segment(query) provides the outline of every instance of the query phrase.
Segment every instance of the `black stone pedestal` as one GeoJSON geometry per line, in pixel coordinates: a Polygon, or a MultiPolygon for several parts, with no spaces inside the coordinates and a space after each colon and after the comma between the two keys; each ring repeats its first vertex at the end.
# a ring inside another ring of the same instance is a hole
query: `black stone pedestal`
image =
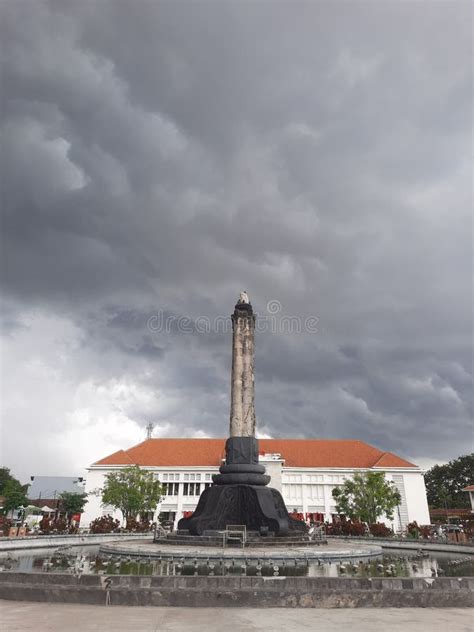
{"type": "Polygon", "coordinates": [[[201,495],[196,509],[191,517],[181,519],[178,524],[178,530],[188,530],[191,535],[202,535],[204,531],[223,530],[229,525],[246,525],[247,530],[261,532],[265,530],[280,536],[285,536],[292,532],[305,533],[306,524],[290,517],[282,497],[278,491],[265,486],[270,482],[270,477],[265,474],[265,467],[258,464],[258,440],[253,437],[230,437],[226,443],[226,464],[220,467],[220,474],[213,476],[214,485],[204,491],[201,495]]]}
{"type": "Polygon", "coordinates": [[[228,485],[214,485],[203,492],[199,500],[198,506],[191,517],[180,519],[178,526],[178,530],[188,530],[191,535],[201,535],[206,531],[224,530],[229,525],[246,525],[247,530],[261,532],[261,527],[267,527],[269,532],[282,536],[288,535],[290,530],[304,533],[306,529],[304,523],[292,519],[288,514],[282,496],[277,490],[262,486],[232,484],[228,485]]]}

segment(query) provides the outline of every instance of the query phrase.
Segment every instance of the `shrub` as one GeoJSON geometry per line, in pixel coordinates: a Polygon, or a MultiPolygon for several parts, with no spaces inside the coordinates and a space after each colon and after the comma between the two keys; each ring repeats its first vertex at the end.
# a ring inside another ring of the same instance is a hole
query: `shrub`
{"type": "Polygon", "coordinates": [[[463,526],[465,532],[468,539],[473,539],[474,537],[474,521],[472,520],[468,520],[470,521],[465,522],[463,526]]]}
{"type": "Polygon", "coordinates": [[[4,536],[8,536],[9,534],[10,529],[13,525],[12,520],[5,517],[6,516],[0,515],[0,533],[4,536]]]}
{"type": "Polygon", "coordinates": [[[68,526],[67,522],[64,518],[60,516],[53,520],[53,519],[44,516],[40,522],[39,525],[40,534],[44,535],[48,535],[63,534],[68,532],[68,526]]]}
{"type": "Polygon", "coordinates": [[[338,535],[342,535],[342,532],[341,523],[334,523],[330,524],[327,524],[325,530],[327,535],[334,535],[334,536],[338,535]]]}
{"type": "Polygon", "coordinates": [[[363,523],[356,521],[352,522],[351,520],[342,520],[344,521],[334,523],[328,526],[326,530],[327,535],[334,535],[357,536],[361,536],[365,535],[365,526],[363,523]]]}
{"type": "Polygon", "coordinates": [[[60,516],[54,521],[53,522],[53,533],[58,534],[68,533],[68,528],[69,528],[67,520],[65,517],[60,516]]]}
{"type": "Polygon", "coordinates": [[[383,523],[374,523],[368,526],[371,534],[375,537],[389,537],[393,535],[393,531],[383,523]]]}
{"type": "Polygon", "coordinates": [[[416,539],[422,538],[423,539],[427,539],[431,538],[432,533],[432,529],[430,525],[418,525],[416,521],[408,524],[407,527],[407,536],[416,539]]]}
{"type": "Polygon", "coordinates": [[[366,528],[364,524],[360,522],[351,522],[349,526],[348,525],[349,533],[350,535],[357,536],[361,536],[365,535],[366,531],[366,528]]]}
{"type": "Polygon", "coordinates": [[[138,521],[134,518],[128,518],[126,524],[125,530],[131,532],[147,532],[151,530],[151,524],[149,520],[138,521]]]}
{"type": "Polygon", "coordinates": [[[38,525],[40,534],[49,534],[51,530],[51,519],[45,516],[41,519],[41,520],[38,525]]]}
{"type": "Polygon", "coordinates": [[[432,529],[430,525],[421,525],[420,528],[420,533],[422,538],[425,539],[430,539],[432,534],[432,529]]]}
{"type": "Polygon", "coordinates": [[[89,527],[90,533],[96,534],[105,533],[118,532],[120,529],[120,520],[114,519],[109,515],[101,516],[102,517],[97,518],[91,522],[89,527]]]}
{"type": "Polygon", "coordinates": [[[416,521],[409,523],[408,524],[406,528],[407,532],[407,536],[414,539],[418,539],[420,535],[420,528],[416,521]]]}

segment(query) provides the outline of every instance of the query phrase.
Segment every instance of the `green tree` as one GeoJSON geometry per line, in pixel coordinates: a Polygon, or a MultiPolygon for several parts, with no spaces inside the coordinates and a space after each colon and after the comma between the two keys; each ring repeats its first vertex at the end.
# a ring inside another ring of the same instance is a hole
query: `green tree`
{"type": "Polygon", "coordinates": [[[9,468],[5,467],[1,467],[0,470],[0,495],[4,495],[3,493],[5,486],[7,482],[13,480],[17,480],[11,475],[10,470],[9,468]]]}
{"type": "Polygon", "coordinates": [[[361,474],[355,474],[353,478],[347,480],[339,487],[334,488],[332,494],[335,500],[338,513],[343,514],[352,520],[358,520],[371,524],[376,523],[379,518],[385,515],[388,519],[393,519],[393,511],[401,502],[400,494],[393,483],[385,480],[384,472],[368,472],[361,474]]]}
{"type": "Polygon", "coordinates": [[[18,508],[21,506],[26,506],[28,502],[26,494],[27,485],[23,486],[19,481],[13,478],[13,479],[7,481],[4,486],[2,491],[2,495],[5,499],[3,503],[3,507],[2,511],[5,515],[9,512],[18,508]]]}
{"type": "Polygon", "coordinates": [[[105,478],[105,484],[102,490],[102,504],[111,506],[120,510],[125,520],[132,518],[137,518],[138,514],[154,511],[160,499],[163,494],[161,485],[154,477],[153,473],[143,470],[137,465],[107,474],[105,478]]]}
{"type": "Polygon", "coordinates": [[[14,482],[21,486],[26,493],[29,486],[28,484],[24,485],[21,485],[20,481],[13,476],[10,472],[10,469],[6,467],[0,467],[0,496],[4,496],[5,485],[10,482],[14,482]]]}
{"type": "Polygon", "coordinates": [[[461,508],[470,506],[469,495],[461,490],[474,481],[474,453],[458,457],[444,465],[436,465],[429,470],[425,475],[425,482],[427,493],[428,504],[435,508],[461,508]]]}
{"type": "Polygon", "coordinates": [[[60,494],[60,506],[61,510],[65,512],[67,516],[68,523],[70,523],[73,515],[78,513],[82,513],[85,505],[87,501],[87,493],[64,492],[60,494]]]}

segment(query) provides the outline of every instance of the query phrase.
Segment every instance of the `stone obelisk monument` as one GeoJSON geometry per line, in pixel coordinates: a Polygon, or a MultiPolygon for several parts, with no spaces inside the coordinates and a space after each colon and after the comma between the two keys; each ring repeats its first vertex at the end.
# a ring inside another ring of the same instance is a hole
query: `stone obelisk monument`
{"type": "Polygon", "coordinates": [[[230,425],[229,437],[225,446],[225,463],[219,469],[220,473],[213,476],[213,485],[202,493],[197,508],[191,517],[181,519],[178,524],[178,529],[187,531],[193,535],[201,535],[206,531],[224,530],[228,525],[246,525],[247,529],[258,533],[267,532],[280,536],[286,535],[291,531],[305,531],[305,525],[289,516],[282,497],[277,490],[267,487],[270,477],[265,474],[265,467],[259,464],[259,450],[258,441],[255,436],[256,424],[254,397],[254,348],[255,316],[246,292],[242,292],[231,316],[233,325],[230,425]]]}
{"type": "Polygon", "coordinates": [[[255,317],[246,292],[242,292],[236,305],[232,318],[233,333],[232,350],[231,402],[230,419],[230,437],[247,436],[254,437],[256,424],[254,402],[254,343],[255,317]]]}

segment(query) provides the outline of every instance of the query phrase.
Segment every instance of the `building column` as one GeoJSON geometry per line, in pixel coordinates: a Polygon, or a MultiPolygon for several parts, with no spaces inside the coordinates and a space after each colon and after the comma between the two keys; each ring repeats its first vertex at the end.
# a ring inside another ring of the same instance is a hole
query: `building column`
{"type": "Polygon", "coordinates": [[[330,523],[331,519],[331,514],[330,507],[332,500],[332,488],[329,484],[323,483],[324,497],[324,504],[325,520],[329,521],[330,523]]]}
{"type": "Polygon", "coordinates": [[[179,482],[178,486],[177,507],[175,520],[174,521],[173,530],[177,530],[178,521],[182,518],[183,506],[183,491],[184,487],[183,483],[179,482]]]}
{"type": "Polygon", "coordinates": [[[301,485],[301,490],[302,508],[302,512],[304,516],[308,511],[308,500],[306,490],[309,486],[310,485],[306,485],[303,479],[304,478],[304,474],[301,475],[302,480],[301,485]]]}

